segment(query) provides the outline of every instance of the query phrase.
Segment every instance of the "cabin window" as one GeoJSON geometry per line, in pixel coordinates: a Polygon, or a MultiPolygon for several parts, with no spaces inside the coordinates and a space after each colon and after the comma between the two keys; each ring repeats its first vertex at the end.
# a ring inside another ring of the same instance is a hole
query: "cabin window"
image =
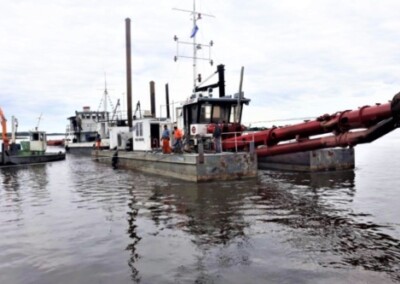
{"type": "Polygon", "coordinates": [[[117,139],[118,145],[119,146],[123,145],[122,144],[122,139],[121,134],[118,134],[117,137],[118,141],[117,139]]]}
{"type": "Polygon", "coordinates": [[[226,107],[221,108],[221,116],[220,120],[222,121],[229,122],[230,116],[230,110],[231,110],[229,106],[224,106],[226,107]]]}
{"type": "Polygon", "coordinates": [[[229,121],[229,116],[230,110],[228,106],[223,107],[216,105],[214,105],[213,110],[212,121],[213,123],[217,123],[220,121],[225,121],[225,122],[229,121]]]}
{"type": "Polygon", "coordinates": [[[229,122],[239,122],[234,119],[236,119],[237,111],[237,105],[232,105],[231,108],[230,117],[229,122]]]}
{"type": "Polygon", "coordinates": [[[31,141],[38,141],[39,139],[39,134],[37,133],[32,133],[31,137],[31,141]]]}
{"type": "Polygon", "coordinates": [[[221,116],[221,110],[220,106],[215,105],[213,109],[213,117],[212,122],[215,123],[216,123],[220,120],[221,116]]]}
{"type": "Polygon", "coordinates": [[[191,119],[191,123],[197,123],[197,117],[198,119],[197,112],[197,105],[195,105],[191,107],[191,113],[190,115],[191,119]]]}
{"type": "Polygon", "coordinates": [[[202,105],[201,109],[200,118],[200,123],[209,123],[211,116],[211,105],[202,105]]]}
{"type": "Polygon", "coordinates": [[[140,121],[140,123],[137,123],[136,126],[136,137],[142,137],[143,135],[143,125],[140,121]]]}

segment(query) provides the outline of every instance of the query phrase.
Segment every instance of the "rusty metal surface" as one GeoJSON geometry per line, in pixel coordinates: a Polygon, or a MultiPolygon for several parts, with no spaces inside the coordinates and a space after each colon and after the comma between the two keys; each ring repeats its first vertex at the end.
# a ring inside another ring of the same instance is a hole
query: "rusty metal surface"
{"type": "Polygon", "coordinates": [[[276,169],[283,170],[312,172],[313,171],[331,171],[338,170],[353,169],[355,164],[355,156],[353,148],[342,149],[340,148],[336,148],[332,149],[323,149],[319,150],[295,153],[264,157],[258,158],[258,165],[260,169],[276,169]]]}
{"type": "Polygon", "coordinates": [[[355,164],[354,148],[347,149],[324,149],[310,152],[310,165],[311,171],[321,171],[334,170],[353,169],[355,164]]]}
{"type": "MultiPolygon", "coordinates": [[[[204,154],[204,163],[200,163],[199,154],[170,154],[138,152],[130,152],[118,151],[118,158],[117,167],[131,169],[149,173],[161,175],[184,180],[197,182],[221,180],[234,180],[246,178],[252,178],[257,176],[257,157],[255,153],[251,154],[246,152],[234,153],[204,154]]],[[[92,155],[95,161],[111,164],[114,151],[101,151],[93,150],[92,155]]]]}

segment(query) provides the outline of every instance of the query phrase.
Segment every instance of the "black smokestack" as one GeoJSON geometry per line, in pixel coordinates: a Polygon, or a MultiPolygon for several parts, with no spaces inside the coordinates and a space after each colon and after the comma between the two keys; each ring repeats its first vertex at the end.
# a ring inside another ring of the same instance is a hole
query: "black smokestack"
{"type": "Polygon", "coordinates": [[[224,64],[223,66],[222,64],[217,66],[218,78],[219,78],[218,82],[219,88],[219,97],[224,97],[225,95],[225,80],[224,73],[225,69],[224,68],[224,64]]]}
{"type": "Polygon", "coordinates": [[[171,118],[170,117],[170,113],[169,98],[169,88],[168,84],[165,85],[166,99],[166,107],[167,119],[171,118]]]}
{"type": "Polygon", "coordinates": [[[150,84],[150,91],[151,107],[151,114],[154,119],[156,117],[156,113],[155,98],[155,85],[154,81],[151,81],[150,84]]]}
{"type": "Polygon", "coordinates": [[[130,19],[126,17],[125,21],[126,31],[126,56],[127,88],[127,107],[128,125],[131,129],[132,127],[132,89],[131,68],[131,49],[130,28],[130,19]]]}

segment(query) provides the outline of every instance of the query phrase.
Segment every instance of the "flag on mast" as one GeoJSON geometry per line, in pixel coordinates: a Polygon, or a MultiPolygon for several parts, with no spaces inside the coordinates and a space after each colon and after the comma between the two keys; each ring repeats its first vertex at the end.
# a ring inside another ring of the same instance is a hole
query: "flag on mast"
{"type": "Polygon", "coordinates": [[[196,37],[195,36],[198,30],[199,29],[197,25],[195,25],[192,30],[190,38],[196,37]]]}

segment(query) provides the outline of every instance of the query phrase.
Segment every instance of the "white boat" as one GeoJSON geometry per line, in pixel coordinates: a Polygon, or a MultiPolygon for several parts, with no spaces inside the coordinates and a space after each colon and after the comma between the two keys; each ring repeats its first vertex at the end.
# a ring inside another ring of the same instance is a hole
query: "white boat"
{"type": "Polygon", "coordinates": [[[83,153],[90,154],[90,151],[95,147],[96,137],[99,134],[101,138],[101,148],[105,149],[109,148],[109,131],[108,127],[109,121],[109,112],[105,111],[91,111],[89,107],[85,106],[82,111],[76,111],[74,116],[68,117],[69,123],[66,128],[65,147],[67,153],[83,153]]]}
{"type": "Polygon", "coordinates": [[[84,106],[81,111],[75,111],[74,115],[67,118],[68,119],[68,123],[66,127],[65,142],[64,141],[65,147],[67,153],[76,154],[83,154],[90,155],[92,149],[96,148],[96,140],[98,136],[101,138],[100,149],[109,149],[110,145],[109,134],[109,127],[113,124],[111,115],[107,108],[107,102],[109,99],[107,89],[105,86],[104,94],[101,102],[105,107],[101,110],[94,111],[88,106],[84,106]]]}

